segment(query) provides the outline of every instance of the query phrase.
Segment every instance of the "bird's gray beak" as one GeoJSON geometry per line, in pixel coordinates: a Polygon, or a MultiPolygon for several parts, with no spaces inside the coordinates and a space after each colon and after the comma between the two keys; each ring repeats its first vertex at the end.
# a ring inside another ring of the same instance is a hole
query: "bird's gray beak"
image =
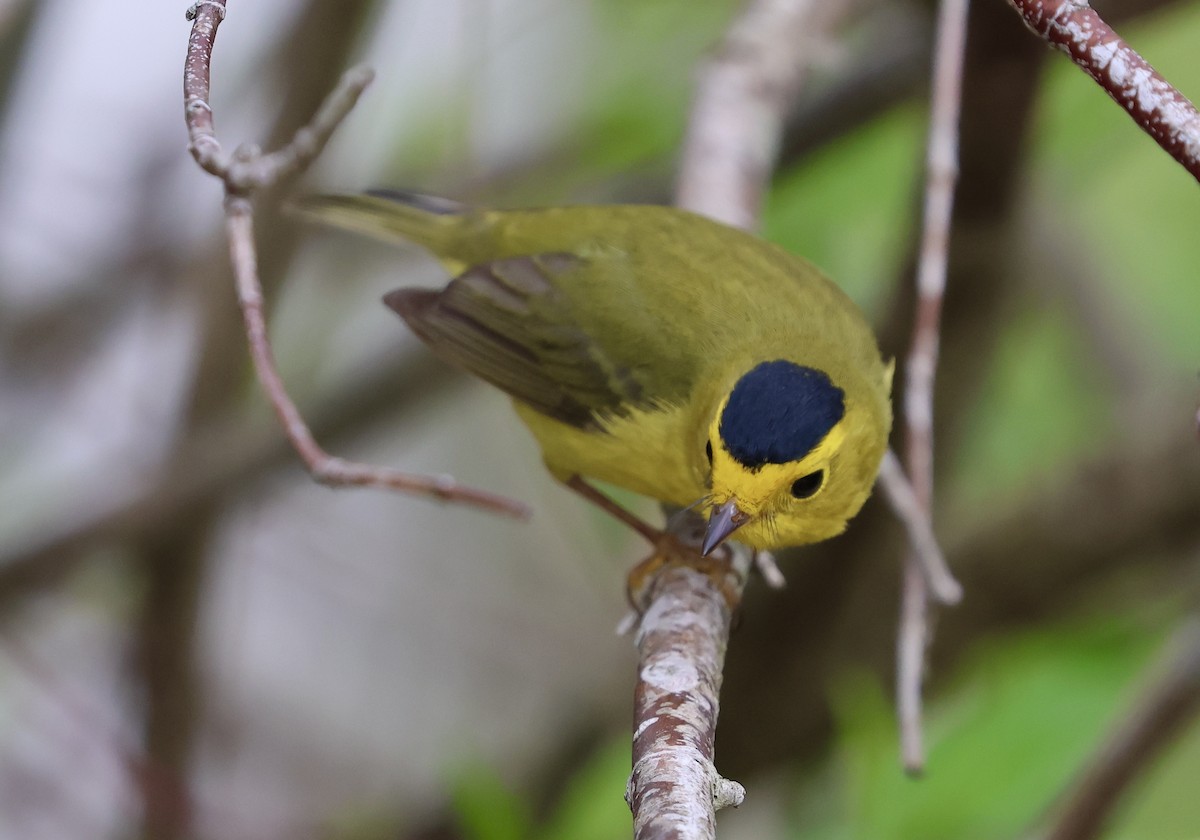
{"type": "Polygon", "coordinates": [[[702,555],[707,556],[739,528],[750,520],[750,516],[738,508],[736,504],[736,498],[732,498],[727,502],[711,511],[702,545],[702,555]]]}

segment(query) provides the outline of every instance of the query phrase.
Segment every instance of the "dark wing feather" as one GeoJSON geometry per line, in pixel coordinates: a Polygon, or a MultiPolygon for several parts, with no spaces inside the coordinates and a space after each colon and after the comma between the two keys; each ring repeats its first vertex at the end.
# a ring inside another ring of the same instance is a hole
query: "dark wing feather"
{"type": "Polygon", "coordinates": [[[642,388],[628,371],[613,363],[599,344],[582,329],[571,310],[571,302],[556,283],[563,275],[582,269],[585,259],[568,254],[542,254],[499,260],[471,267],[440,291],[401,289],[385,295],[384,302],[405,320],[413,331],[443,359],[462,367],[542,413],[578,428],[595,427],[597,414],[620,413],[623,407],[638,401],[642,388]]]}

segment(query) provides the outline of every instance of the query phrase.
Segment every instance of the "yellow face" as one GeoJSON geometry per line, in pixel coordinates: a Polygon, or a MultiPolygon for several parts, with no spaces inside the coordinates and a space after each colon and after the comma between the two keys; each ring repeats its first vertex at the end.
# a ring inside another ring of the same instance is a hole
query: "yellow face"
{"type": "MultiPolygon", "coordinates": [[[[784,463],[766,463],[752,469],[739,462],[730,451],[720,432],[720,419],[724,406],[723,402],[709,428],[709,447],[711,451],[710,494],[706,500],[711,524],[722,508],[731,513],[735,527],[729,538],[760,549],[774,549],[817,542],[841,533],[869,494],[874,471],[855,462],[859,454],[846,448],[847,432],[856,415],[850,409],[804,457],[784,463]]],[[[864,458],[874,457],[868,453],[861,453],[864,458]]]]}

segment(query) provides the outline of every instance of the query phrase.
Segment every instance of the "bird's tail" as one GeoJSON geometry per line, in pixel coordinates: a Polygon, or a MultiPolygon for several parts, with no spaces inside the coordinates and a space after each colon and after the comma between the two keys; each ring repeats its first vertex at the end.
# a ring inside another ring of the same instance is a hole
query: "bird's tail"
{"type": "Polygon", "coordinates": [[[291,207],[299,214],[331,226],[363,234],[389,242],[406,241],[422,246],[445,261],[457,262],[457,244],[461,237],[462,222],[466,207],[450,200],[411,192],[375,190],[358,195],[318,195],[301,198],[291,207]]]}

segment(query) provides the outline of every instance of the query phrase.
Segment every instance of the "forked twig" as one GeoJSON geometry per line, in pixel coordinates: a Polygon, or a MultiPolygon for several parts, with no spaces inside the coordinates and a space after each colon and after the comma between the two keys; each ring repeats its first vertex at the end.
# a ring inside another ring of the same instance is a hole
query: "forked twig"
{"type": "Polygon", "coordinates": [[[889,448],[885,454],[880,467],[878,482],[898,518],[905,527],[909,540],[910,548],[927,586],[938,602],[947,605],[955,605],[961,601],[963,589],[950,571],[929,520],[928,513],[923,507],[906,475],[895,452],[889,448]]]}
{"type": "Polygon", "coordinates": [[[301,128],[283,148],[266,154],[252,146],[241,146],[231,155],[225,153],[216,137],[210,99],[211,54],[218,28],[225,15],[225,0],[201,0],[190,7],[186,16],[193,21],[184,72],[185,117],[189,138],[189,150],[199,166],[224,183],[226,227],[239,300],[254,367],[290,442],[316,480],[329,486],[370,486],[434,497],[444,501],[468,504],[517,517],[529,516],[528,506],[504,497],[459,484],[449,476],[416,475],[332,457],[320,447],[285,388],[275,363],[267,332],[262,289],[257,268],[252,199],[256,193],[300,171],[318,156],[372,79],[372,70],[361,66],[348,71],[305,128],[301,128]]]}
{"type": "Polygon", "coordinates": [[[1020,14],[1029,29],[1049,44],[1064,52],[1099,84],[1129,115],[1132,119],[1195,178],[1200,181],[1200,113],[1192,102],[1161,76],[1100,17],[1086,0],[1008,0],[1009,5],[1020,14]]]}
{"type": "MultiPolygon", "coordinates": [[[[906,431],[905,451],[907,468],[915,496],[928,521],[932,508],[933,478],[933,390],[938,357],[940,321],[946,281],[950,225],[957,172],[958,128],[969,0],[942,0],[937,21],[922,233],[917,275],[917,304],[912,343],[906,365],[907,383],[903,401],[906,431]]],[[[920,772],[924,764],[921,699],[925,652],[930,638],[926,575],[915,553],[910,552],[904,565],[898,638],[897,705],[903,765],[911,774],[920,772]]]]}

